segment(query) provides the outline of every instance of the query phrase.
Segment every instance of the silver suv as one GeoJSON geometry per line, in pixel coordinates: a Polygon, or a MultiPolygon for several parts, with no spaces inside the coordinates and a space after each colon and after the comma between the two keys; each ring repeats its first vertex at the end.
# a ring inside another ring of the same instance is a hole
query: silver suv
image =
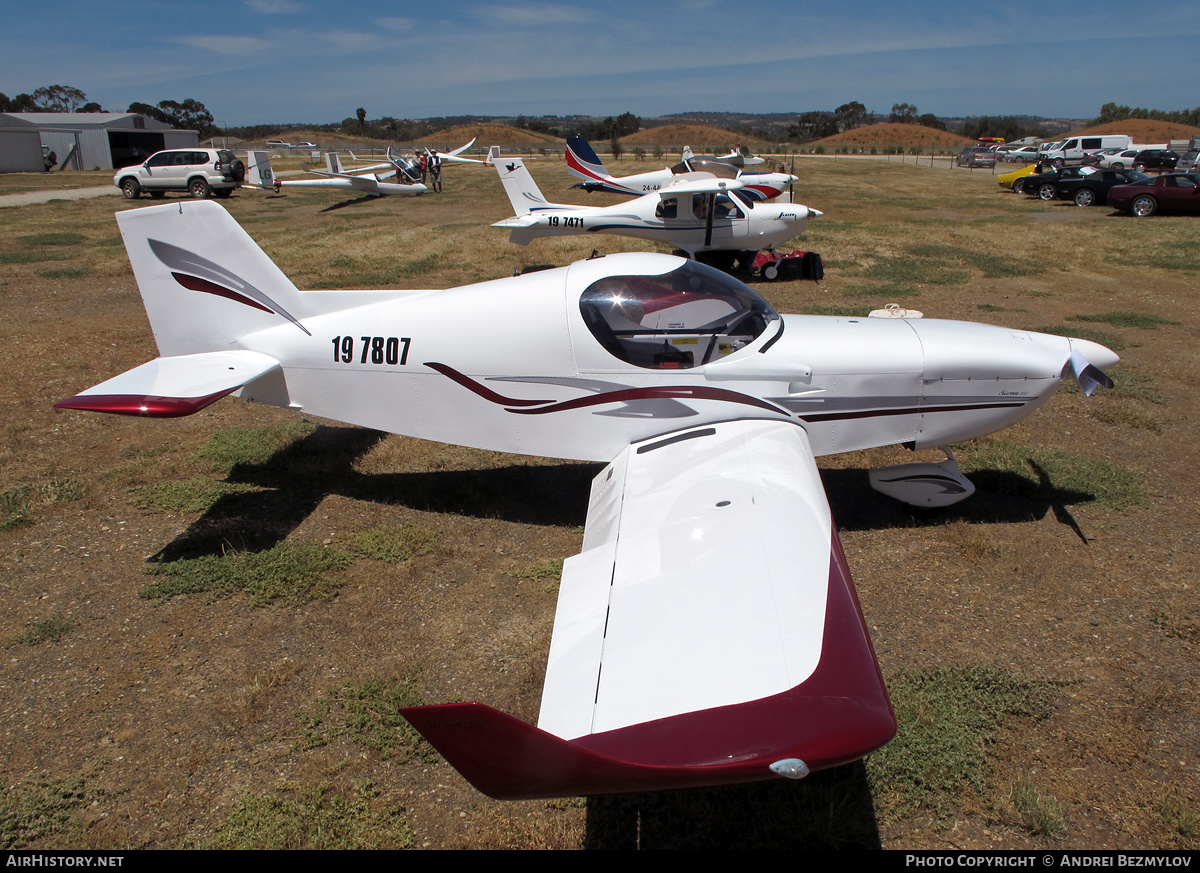
{"type": "Polygon", "coordinates": [[[245,179],[245,164],[227,149],[194,149],[168,150],[155,153],[142,164],[123,168],[114,175],[114,182],[122,191],[126,199],[137,199],[143,191],[158,199],[168,191],[187,191],[193,198],[202,199],[214,194],[218,197],[228,197],[245,179]]]}

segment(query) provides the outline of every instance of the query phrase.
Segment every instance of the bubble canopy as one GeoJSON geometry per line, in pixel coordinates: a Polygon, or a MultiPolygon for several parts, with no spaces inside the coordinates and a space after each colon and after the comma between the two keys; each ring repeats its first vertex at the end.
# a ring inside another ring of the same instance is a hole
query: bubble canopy
{"type": "Polygon", "coordinates": [[[609,275],[589,285],[580,297],[580,310],[585,323],[598,342],[610,353],[625,362],[648,369],[687,369],[724,358],[754,341],[779,316],[767,302],[746,285],[724,273],[694,261],[685,261],[677,269],[658,275],[609,275]]]}

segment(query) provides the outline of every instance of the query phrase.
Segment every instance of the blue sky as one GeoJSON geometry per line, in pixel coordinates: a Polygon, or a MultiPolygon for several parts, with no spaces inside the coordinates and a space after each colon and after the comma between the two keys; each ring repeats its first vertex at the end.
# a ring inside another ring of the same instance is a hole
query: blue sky
{"type": "Polygon", "coordinates": [[[39,4],[6,2],[0,33],[0,91],[11,96],[52,83],[76,86],[107,109],[122,111],[132,102],[195,98],[206,105],[220,124],[337,122],[364,106],[369,118],[456,115],[618,114],[627,110],[643,116],[689,111],[799,112],[859,101],[872,111],[886,112],[899,101],[942,116],[1026,114],[1076,118],[1094,117],[1105,102],[1170,110],[1200,106],[1200,80],[1195,70],[1200,23],[1200,4],[1193,0],[1159,0],[1150,16],[1138,3],[1095,0],[1079,3],[844,0],[669,0],[607,3],[333,2],[322,0],[205,0],[188,4],[150,0],[45,0],[39,4]]]}

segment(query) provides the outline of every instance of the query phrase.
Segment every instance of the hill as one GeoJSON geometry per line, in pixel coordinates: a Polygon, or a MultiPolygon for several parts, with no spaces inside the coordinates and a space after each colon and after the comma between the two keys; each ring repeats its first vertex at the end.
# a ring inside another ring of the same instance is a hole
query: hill
{"type": "Polygon", "coordinates": [[[459,126],[439,131],[413,141],[408,145],[419,146],[431,146],[441,148],[456,148],[474,138],[476,139],[475,147],[485,149],[491,145],[524,146],[524,145],[548,147],[559,149],[564,148],[564,140],[555,137],[505,125],[489,123],[480,123],[459,126]]]}
{"type": "Polygon", "coordinates": [[[816,141],[808,145],[836,146],[849,145],[888,147],[893,146],[910,146],[917,145],[926,146],[932,143],[940,147],[966,147],[974,144],[974,140],[952,133],[918,125],[898,123],[883,123],[857,128],[816,141]]]}
{"type": "Polygon", "coordinates": [[[764,150],[770,151],[773,147],[770,143],[723,129],[700,124],[668,124],[641,130],[622,138],[619,142],[628,148],[652,146],[676,147],[691,146],[696,153],[704,151],[726,152],[734,143],[740,143],[753,151],[764,150]]]}
{"type": "Polygon", "coordinates": [[[1172,140],[1189,139],[1200,134],[1200,128],[1177,123],[1147,119],[1127,119],[1086,128],[1072,133],[1074,135],[1122,134],[1130,136],[1135,143],[1148,144],[1166,143],[1172,140]]]}

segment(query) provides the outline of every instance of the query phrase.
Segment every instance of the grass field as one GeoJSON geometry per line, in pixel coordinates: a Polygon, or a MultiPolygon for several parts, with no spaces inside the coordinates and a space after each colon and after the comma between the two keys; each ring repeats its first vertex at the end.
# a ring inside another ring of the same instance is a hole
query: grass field
{"type": "MultiPolygon", "coordinates": [[[[0,847],[815,848],[1200,848],[1200,553],[1195,502],[1200,250],[1195,216],[1136,218],[1025,198],[1000,189],[989,174],[872,160],[797,159],[797,199],[825,213],[795,245],[824,255],[826,280],[755,285],[780,311],[860,315],[891,302],[935,316],[1091,337],[1120,350],[1116,389],[1090,398],[1068,387],[1027,421],[995,437],[954,448],[978,493],[951,510],[917,513],[868,489],[865,470],[912,457],[898,448],[821,459],[823,478],[901,727],[897,740],[865,761],[793,783],[622,797],[500,803],[478,794],[394,717],[397,705],[473,699],[535,721],[562,558],[579,551],[593,465],[517,457],[390,436],[226,399],[190,418],[148,421],[52,410],[52,403],[157,355],[112,213],[136,205],[111,197],[0,209],[0,331],[10,360],[0,399],[0,774],[0,847]]],[[[611,237],[546,239],[520,249],[489,224],[512,214],[493,170],[451,165],[442,195],[357,200],[317,191],[280,196],[245,189],[223,203],[299,287],[439,288],[509,275],[516,268],[655,246],[611,237]]],[[[574,191],[560,159],[528,161],[548,198],[600,204],[617,198],[574,191]]],[[[72,174],[71,185],[107,185],[111,174],[72,174]]],[[[612,169],[632,174],[653,164],[626,160],[612,169]]],[[[0,193],[20,189],[21,178],[0,176],[0,193]]]]}

